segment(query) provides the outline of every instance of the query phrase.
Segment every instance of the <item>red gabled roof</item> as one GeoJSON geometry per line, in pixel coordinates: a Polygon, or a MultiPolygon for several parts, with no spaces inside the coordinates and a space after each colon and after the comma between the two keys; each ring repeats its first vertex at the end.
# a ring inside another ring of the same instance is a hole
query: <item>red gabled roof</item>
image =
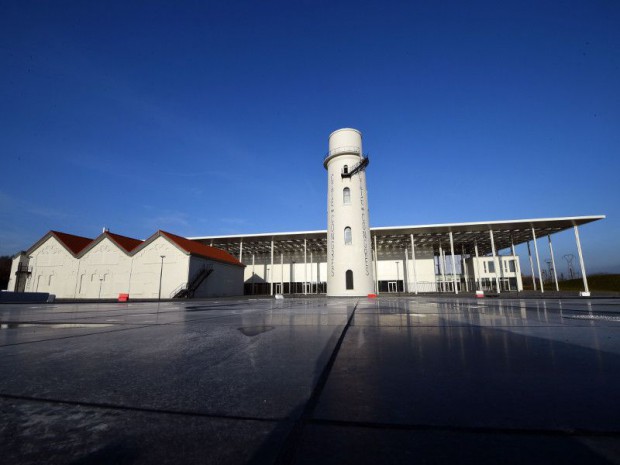
{"type": "Polygon", "coordinates": [[[130,252],[144,242],[138,239],[128,237],[106,231],[105,234],[117,244],[127,252],[130,252]]]}
{"type": "Polygon", "coordinates": [[[50,234],[57,238],[60,242],[64,244],[66,248],[70,250],[74,255],[76,255],[91,243],[93,239],[83,237],[60,232],[56,231],[50,231],[50,234]]]}
{"type": "Polygon", "coordinates": [[[214,260],[239,266],[245,266],[233,256],[227,252],[213,247],[208,246],[161,230],[158,232],[172,241],[182,249],[191,254],[197,255],[214,260]]]}

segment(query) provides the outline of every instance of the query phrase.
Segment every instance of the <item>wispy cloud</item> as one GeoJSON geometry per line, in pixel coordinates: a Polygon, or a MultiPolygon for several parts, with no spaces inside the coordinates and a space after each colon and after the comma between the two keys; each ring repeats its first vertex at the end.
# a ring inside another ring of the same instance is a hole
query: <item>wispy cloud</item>
{"type": "Polygon", "coordinates": [[[220,218],[219,220],[221,223],[237,225],[244,225],[248,223],[246,219],[244,218],[237,218],[232,217],[228,218],[220,218]]]}
{"type": "Polygon", "coordinates": [[[0,191],[0,213],[7,214],[13,214],[17,212],[23,212],[45,218],[64,219],[71,217],[66,211],[44,205],[40,205],[23,199],[14,197],[0,191]]]}
{"type": "Polygon", "coordinates": [[[123,171],[118,169],[116,165],[108,163],[103,163],[103,160],[111,158],[106,154],[81,153],[79,154],[68,155],[64,157],[64,161],[77,168],[105,175],[108,178],[113,177],[113,178],[129,180],[133,182],[138,178],[132,173],[123,171]]]}
{"type": "MultiPolygon", "coordinates": [[[[143,224],[146,224],[150,228],[154,230],[160,229],[169,230],[176,233],[175,229],[180,229],[184,230],[191,226],[190,217],[187,213],[179,211],[164,210],[154,217],[148,217],[143,220],[143,224]]],[[[182,231],[177,232],[182,234],[182,231]]]]}

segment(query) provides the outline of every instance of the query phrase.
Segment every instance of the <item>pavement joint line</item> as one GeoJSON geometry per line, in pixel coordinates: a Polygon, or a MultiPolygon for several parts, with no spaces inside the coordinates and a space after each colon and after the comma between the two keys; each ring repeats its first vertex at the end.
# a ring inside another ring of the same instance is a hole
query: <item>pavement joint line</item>
{"type": "Polygon", "coordinates": [[[238,415],[230,415],[218,413],[213,413],[199,412],[184,410],[175,410],[140,407],[114,404],[82,401],[76,401],[46,398],[0,393],[0,399],[57,404],[69,405],[79,407],[137,412],[157,414],[163,414],[183,416],[201,417],[215,419],[252,421],[273,423],[291,420],[286,417],[258,417],[238,415]]]}
{"type": "Polygon", "coordinates": [[[306,424],[313,414],[326,384],[336,359],[345,337],[354,317],[359,301],[355,302],[353,310],[336,343],[330,357],[321,373],[313,390],[301,413],[284,441],[277,458],[274,463],[278,465],[293,463],[300,445],[301,438],[306,424]]]}
{"type": "MultiPolygon", "coordinates": [[[[100,323],[103,325],[107,325],[116,327],[105,331],[99,331],[80,334],[76,334],[57,337],[51,337],[44,339],[35,340],[12,343],[4,344],[0,344],[0,348],[53,341],[104,334],[132,330],[174,325],[185,324],[189,322],[183,321],[174,321],[176,322],[158,323],[100,323]]],[[[43,323],[43,326],[55,324],[81,324],[74,321],[69,323],[63,322],[43,323]]],[[[208,321],[214,319],[213,317],[210,318],[203,318],[191,320],[190,323],[208,321]]],[[[291,326],[286,324],[279,324],[276,322],[269,322],[270,325],[276,327],[286,327],[291,326]]],[[[335,323],[333,324],[325,324],[319,326],[326,327],[337,327],[342,326],[342,323],[335,323]]],[[[296,324],[297,327],[308,326],[316,327],[316,324],[296,324]]],[[[239,323],[230,323],[229,327],[238,327],[239,323]]],[[[27,324],[33,324],[29,322],[10,322],[8,323],[27,324]]],[[[46,329],[44,327],[39,329],[46,329]]]]}
{"type": "Polygon", "coordinates": [[[108,331],[103,331],[86,333],[82,334],[76,334],[32,341],[27,341],[12,343],[1,345],[0,344],[0,348],[23,345],[46,342],[63,340],[66,339],[77,338],[103,334],[117,332],[127,331],[152,327],[152,325],[144,325],[144,324],[128,328],[120,328],[112,329],[108,331]]]}
{"type": "MultiPolygon", "coordinates": [[[[379,328],[383,327],[388,328],[400,328],[404,327],[413,328],[463,328],[478,329],[501,328],[526,328],[530,329],[541,328],[599,328],[599,326],[592,326],[588,324],[574,324],[566,325],[568,324],[548,325],[499,325],[488,327],[483,325],[469,324],[447,324],[425,325],[419,325],[415,324],[411,325],[381,324],[365,324],[362,323],[358,324],[352,324],[351,326],[360,328],[367,327],[379,328]]],[[[605,321],[605,323],[613,323],[613,321],[605,321]]]]}
{"type": "Polygon", "coordinates": [[[620,437],[620,430],[616,431],[611,431],[593,430],[574,428],[569,429],[537,428],[517,428],[473,426],[458,426],[442,425],[420,424],[409,424],[389,423],[348,420],[337,420],[314,418],[306,422],[313,425],[327,426],[348,427],[355,427],[372,429],[391,430],[422,431],[443,432],[452,432],[486,434],[540,435],[549,436],[576,436],[607,437],[620,437]]]}
{"type": "MultiPolygon", "coordinates": [[[[134,326],[143,325],[143,323],[112,322],[106,321],[101,322],[97,323],[89,322],[84,322],[80,320],[67,321],[59,320],[58,321],[54,320],[53,321],[49,320],[20,320],[8,321],[0,321],[0,324],[36,325],[46,326],[59,325],[95,325],[118,326],[125,326],[129,325],[134,326]]],[[[11,329],[21,329],[19,328],[8,328],[11,329]]]]}
{"type": "MultiPolygon", "coordinates": [[[[174,322],[156,323],[151,323],[147,324],[143,323],[100,323],[103,324],[108,324],[112,326],[121,326],[120,328],[111,329],[108,331],[101,331],[89,333],[69,335],[58,337],[53,337],[32,341],[28,341],[5,344],[0,344],[0,348],[7,347],[29,344],[61,340],[110,333],[117,332],[164,326],[182,324],[188,323],[186,321],[172,321],[174,322]],[[127,325],[133,325],[130,327],[121,327],[127,325]]],[[[191,322],[196,322],[218,318],[221,316],[214,317],[210,316],[208,317],[191,319],[191,322]]],[[[47,324],[79,324],[79,320],[75,320],[69,323],[51,322],[47,324]]],[[[27,324],[26,322],[18,321],[17,324],[27,324]]],[[[259,312],[258,308],[255,312],[259,312]]]]}
{"type": "MultiPolygon", "coordinates": [[[[142,327],[161,326],[187,323],[187,321],[171,321],[159,323],[151,323],[147,324],[138,321],[134,323],[125,321],[120,322],[116,321],[112,322],[108,321],[104,321],[97,323],[84,322],[87,320],[99,319],[112,316],[120,316],[118,315],[104,315],[100,314],[91,316],[78,318],[71,321],[55,320],[37,320],[33,321],[27,320],[2,321],[2,324],[9,324],[13,323],[18,324],[36,324],[45,325],[68,324],[80,324],[93,325],[102,324],[118,326],[132,326],[135,328],[142,327]]],[[[148,313],[142,313],[119,315],[124,317],[149,316],[173,313],[183,313],[177,310],[175,311],[148,313]]],[[[198,317],[192,319],[190,322],[207,320],[211,320],[217,318],[222,318],[229,317],[232,315],[219,315],[215,316],[206,316],[202,318],[198,317]]],[[[259,312],[258,308],[255,312],[259,312]]]]}

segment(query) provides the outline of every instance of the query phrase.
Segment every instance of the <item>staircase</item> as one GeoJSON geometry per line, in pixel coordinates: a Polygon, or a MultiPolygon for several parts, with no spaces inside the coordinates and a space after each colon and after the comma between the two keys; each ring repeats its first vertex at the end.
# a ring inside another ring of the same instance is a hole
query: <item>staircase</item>
{"type": "Polygon", "coordinates": [[[362,156],[361,161],[352,167],[348,172],[344,172],[344,170],[341,174],[342,178],[349,178],[355,174],[359,172],[364,170],[368,165],[369,163],[369,158],[367,154],[366,156],[362,156]]]}
{"type": "Polygon", "coordinates": [[[214,270],[212,265],[205,265],[196,275],[189,283],[185,283],[178,288],[173,293],[172,298],[193,298],[195,292],[203,282],[214,270]]]}

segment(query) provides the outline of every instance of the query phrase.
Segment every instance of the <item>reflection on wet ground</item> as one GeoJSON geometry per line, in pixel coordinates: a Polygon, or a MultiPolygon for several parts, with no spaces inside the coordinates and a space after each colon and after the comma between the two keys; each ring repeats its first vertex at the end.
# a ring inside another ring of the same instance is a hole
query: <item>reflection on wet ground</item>
{"type": "Polygon", "coordinates": [[[43,327],[51,329],[83,328],[97,328],[108,327],[112,326],[111,324],[91,323],[60,323],[38,322],[28,323],[24,322],[22,323],[8,322],[4,323],[0,322],[0,330],[5,329],[34,328],[39,327],[43,327]]]}
{"type": "Polygon", "coordinates": [[[615,398],[620,386],[620,299],[501,299],[381,296],[377,299],[219,299],[187,302],[26,305],[0,305],[0,447],[5,463],[416,463],[620,463],[620,407],[615,398]]]}

